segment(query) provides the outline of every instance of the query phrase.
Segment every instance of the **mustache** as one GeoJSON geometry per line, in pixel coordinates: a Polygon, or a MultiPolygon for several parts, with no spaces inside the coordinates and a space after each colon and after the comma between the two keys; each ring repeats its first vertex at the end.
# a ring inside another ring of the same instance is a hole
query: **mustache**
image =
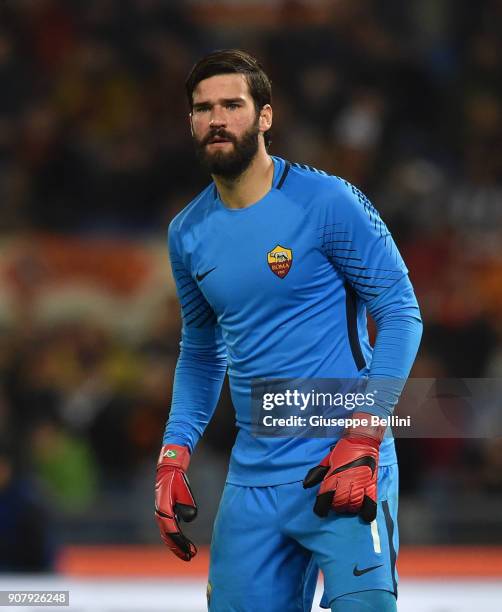
{"type": "Polygon", "coordinates": [[[223,129],[219,128],[209,132],[207,136],[203,138],[200,144],[204,146],[208,144],[215,138],[219,138],[224,139],[230,141],[235,144],[236,139],[232,134],[223,129]]]}

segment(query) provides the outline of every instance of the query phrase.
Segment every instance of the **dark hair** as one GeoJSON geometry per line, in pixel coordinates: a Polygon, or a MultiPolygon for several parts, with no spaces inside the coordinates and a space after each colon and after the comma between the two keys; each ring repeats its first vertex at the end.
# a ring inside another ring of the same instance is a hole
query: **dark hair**
{"type": "MultiPolygon", "coordinates": [[[[193,92],[199,82],[210,77],[223,74],[243,74],[246,78],[250,93],[253,99],[257,114],[266,105],[272,103],[272,93],[271,82],[258,60],[246,52],[238,49],[226,49],[215,51],[199,60],[190,71],[185,84],[190,110],[193,106],[193,92]]],[[[271,139],[269,131],[264,133],[265,146],[269,146],[271,139]]]]}

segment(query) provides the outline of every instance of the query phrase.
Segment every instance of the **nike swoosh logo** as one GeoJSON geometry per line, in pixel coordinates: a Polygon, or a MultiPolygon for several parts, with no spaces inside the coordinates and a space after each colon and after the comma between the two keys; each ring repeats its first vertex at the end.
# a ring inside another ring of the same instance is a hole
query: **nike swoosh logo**
{"type": "Polygon", "coordinates": [[[196,278],[197,282],[201,282],[207,275],[216,269],[216,267],[213,267],[213,268],[207,271],[202,274],[197,273],[196,276],[196,278]]]}
{"type": "Polygon", "coordinates": [[[383,563],[379,565],[373,566],[359,570],[356,564],[354,567],[353,572],[354,577],[355,576],[359,576],[363,575],[380,567],[382,567],[383,563]]]}

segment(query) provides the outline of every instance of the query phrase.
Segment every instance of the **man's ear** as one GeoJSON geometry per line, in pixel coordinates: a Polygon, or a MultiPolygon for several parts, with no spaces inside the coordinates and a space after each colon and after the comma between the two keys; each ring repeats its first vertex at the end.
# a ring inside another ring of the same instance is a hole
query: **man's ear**
{"type": "Polygon", "coordinates": [[[262,133],[266,132],[270,129],[272,125],[273,113],[271,105],[267,104],[260,110],[259,123],[259,128],[262,133]]]}
{"type": "Polygon", "coordinates": [[[188,117],[189,117],[190,130],[192,137],[194,137],[193,120],[192,113],[190,112],[188,117]]]}

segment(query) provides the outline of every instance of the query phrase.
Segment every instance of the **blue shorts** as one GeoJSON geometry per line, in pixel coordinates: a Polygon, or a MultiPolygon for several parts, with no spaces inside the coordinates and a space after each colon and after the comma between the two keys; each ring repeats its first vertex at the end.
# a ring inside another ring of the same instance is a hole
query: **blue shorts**
{"type": "Polygon", "coordinates": [[[209,612],[310,612],[312,605],[319,569],[324,573],[324,593],[321,606],[329,608],[334,599],[348,593],[378,589],[393,592],[397,597],[397,577],[395,565],[398,548],[397,514],[398,498],[398,466],[394,465],[379,467],[377,519],[370,525],[355,515],[339,515],[333,512],[326,518],[320,518],[312,512],[318,487],[305,490],[300,482],[267,487],[247,487],[226,483],[215,522],[211,551],[208,591],[209,612]]]}

